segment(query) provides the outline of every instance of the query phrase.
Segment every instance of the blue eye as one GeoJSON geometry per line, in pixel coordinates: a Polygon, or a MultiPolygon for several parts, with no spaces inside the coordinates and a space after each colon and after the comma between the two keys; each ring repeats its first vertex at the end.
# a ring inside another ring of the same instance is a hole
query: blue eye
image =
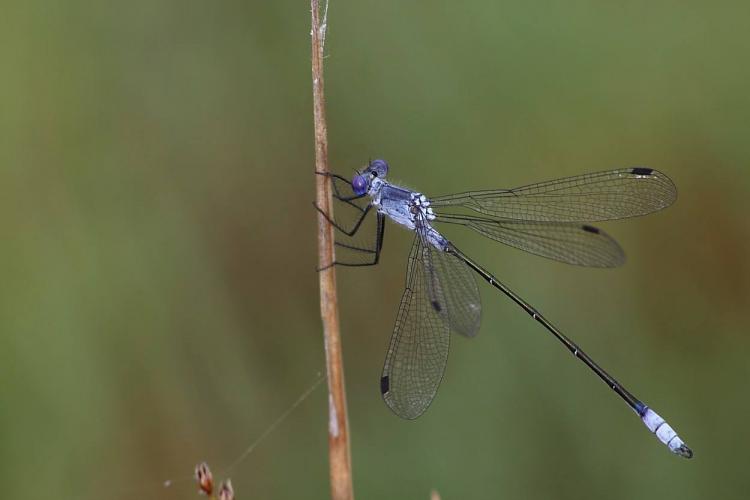
{"type": "Polygon", "coordinates": [[[385,177],[387,174],[389,169],[388,164],[385,160],[381,159],[376,159],[371,162],[369,166],[369,170],[376,174],[377,177],[385,177]]]}
{"type": "Polygon", "coordinates": [[[368,187],[368,183],[366,177],[362,175],[358,175],[353,178],[352,183],[352,188],[355,194],[358,196],[364,195],[367,191],[368,187]]]}

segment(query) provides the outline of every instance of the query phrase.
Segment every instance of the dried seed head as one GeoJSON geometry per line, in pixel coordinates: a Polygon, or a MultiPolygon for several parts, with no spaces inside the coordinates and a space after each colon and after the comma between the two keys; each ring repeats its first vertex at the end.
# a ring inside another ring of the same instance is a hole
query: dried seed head
{"type": "Polygon", "coordinates": [[[209,468],[207,463],[204,462],[197,465],[195,469],[195,477],[198,483],[201,492],[205,494],[210,496],[213,492],[213,479],[212,474],[209,468]]]}
{"type": "Polygon", "coordinates": [[[218,494],[218,500],[234,500],[234,492],[231,484],[231,480],[227,479],[226,481],[221,483],[218,494]]]}

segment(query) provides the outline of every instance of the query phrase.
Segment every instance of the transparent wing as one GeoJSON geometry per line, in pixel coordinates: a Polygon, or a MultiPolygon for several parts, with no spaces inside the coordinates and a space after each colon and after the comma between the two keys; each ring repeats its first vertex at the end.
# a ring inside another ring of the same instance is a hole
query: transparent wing
{"type": "Polygon", "coordinates": [[[483,236],[533,254],[574,265],[605,268],[621,266],[625,260],[624,252],[617,242],[602,230],[586,224],[504,221],[461,216],[438,215],[437,221],[461,225],[473,229],[483,236]]]}
{"type": "Polygon", "coordinates": [[[433,255],[428,245],[424,243],[421,235],[417,233],[409,258],[406,287],[401,302],[394,330],[387,353],[381,379],[381,392],[386,403],[394,413],[405,419],[415,419],[425,411],[433,400],[443,376],[448,356],[450,337],[450,327],[446,319],[447,300],[438,273],[440,272],[433,261],[433,255]]]}
{"type": "Polygon", "coordinates": [[[444,296],[447,306],[444,312],[444,319],[448,321],[452,331],[467,337],[474,337],[478,333],[481,322],[481,301],[478,287],[473,273],[467,265],[452,254],[440,251],[429,245],[433,265],[441,283],[445,283],[444,296]]]}
{"type": "Polygon", "coordinates": [[[639,167],[587,174],[539,183],[507,190],[476,191],[444,196],[431,199],[433,207],[460,206],[498,219],[549,222],[588,222],[619,219],[640,216],[660,210],[672,204],[676,198],[676,189],[672,181],[664,174],[656,170],[639,167]]]}

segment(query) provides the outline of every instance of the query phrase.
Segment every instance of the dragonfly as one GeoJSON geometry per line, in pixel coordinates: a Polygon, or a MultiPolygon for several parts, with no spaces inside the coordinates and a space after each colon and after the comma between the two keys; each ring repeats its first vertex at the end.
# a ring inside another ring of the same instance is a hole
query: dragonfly
{"type": "Polygon", "coordinates": [[[592,371],[634,411],[645,425],[672,453],[691,459],[693,452],[662,417],[631,393],[528,302],[463,252],[436,229],[437,223],[469,228],[487,238],[540,256],[574,265],[604,268],[620,266],[625,258],[623,250],[611,236],[588,223],[637,217],[664,209],[676,201],[676,186],[667,175],[652,168],[636,167],[590,173],[507,189],[472,191],[430,198],[419,192],[387,181],[389,166],[385,160],[375,159],[350,179],[333,173],[317,173],[330,178],[337,207],[336,216],[331,216],[316,205],[317,211],[337,229],[336,259],[319,271],[335,266],[370,266],[378,264],[383,245],[386,218],[415,234],[408,260],[406,282],[380,380],[380,391],[387,406],[397,415],[405,419],[415,419],[424,413],[434,399],[446,368],[451,332],[470,338],[477,336],[481,321],[481,303],[476,275],[509,298],[539,323],[592,371]]]}

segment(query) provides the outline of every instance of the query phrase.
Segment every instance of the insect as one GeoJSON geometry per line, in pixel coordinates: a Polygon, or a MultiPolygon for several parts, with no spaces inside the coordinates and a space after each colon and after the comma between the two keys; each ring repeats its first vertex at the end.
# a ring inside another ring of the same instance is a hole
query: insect
{"type": "Polygon", "coordinates": [[[434,398],[446,367],[451,332],[473,338],[479,331],[481,319],[481,302],[475,275],[508,297],[539,323],[623,399],[652,433],[674,453],[690,459],[693,453],[665,420],[626,389],[530,304],[460,250],[435,228],[437,223],[465,226],[488,238],[537,255],[576,265],[605,268],[619,266],[624,262],[624,253],[614,238],[588,223],[641,216],[660,210],[672,204],[676,198],[676,187],[666,175],[654,169],[641,167],[612,170],[553,180],[511,189],[472,191],[430,198],[420,193],[387,181],[388,162],[377,158],[350,180],[336,174],[325,174],[331,179],[334,199],[355,217],[348,225],[316,208],[342,235],[336,243],[337,253],[345,254],[330,265],[357,266],[377,265],[382,250],[386,217],[415,235],[408,261],[406,283],[379,383],[383,399],[393,412],[404,419],[416,419],[426,410],[434,398]],[[364,246],[355,239],[373,213],[375,218],[374,239],[364,246]]]}

